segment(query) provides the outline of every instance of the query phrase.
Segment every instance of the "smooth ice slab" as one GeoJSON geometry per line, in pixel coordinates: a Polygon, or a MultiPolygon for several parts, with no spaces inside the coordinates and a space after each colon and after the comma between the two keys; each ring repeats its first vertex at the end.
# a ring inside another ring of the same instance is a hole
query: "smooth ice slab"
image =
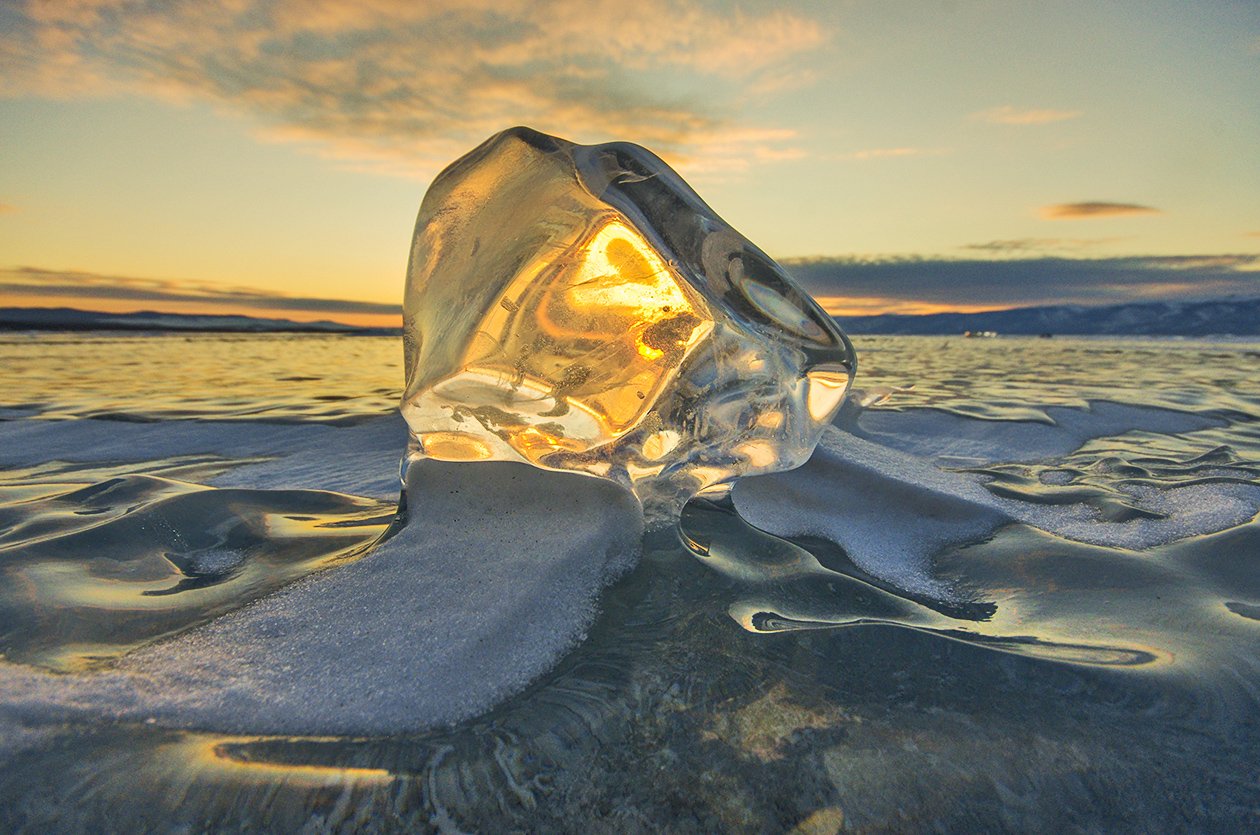
{"type": "Polygon", "coordinates": [[[689,497],[742,476],[791,469],[806,461],[848,389],[855,368],[852,347],[831,319],[776,263],[719,218],[671,168],[640,146],[624,143],[582,146],[521,127],[494,136],[441,173],[423,199],[412,244],[404,309],[407,386],[401,407],[412,433],[411,456],[451,461],[512,460],[611,479],[633,490],[652,514],[674,514],[689,497]]]}

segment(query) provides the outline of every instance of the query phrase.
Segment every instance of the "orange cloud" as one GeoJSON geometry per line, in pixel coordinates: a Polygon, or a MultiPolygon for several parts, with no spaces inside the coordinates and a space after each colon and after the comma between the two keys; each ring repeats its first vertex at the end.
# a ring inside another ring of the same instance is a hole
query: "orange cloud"
{"type": "Polygon", "coordinates": [[[812,81],[802,59],[828,42],[831,33],[814,19],[796,11],[732,9],[708,0],[588,0],[578,8],[564,0],[360,0],[226,0],[214,4],[190,0],[70,0],[17,5],[0,31],[0,95],[87,96],[130,92],[170,100],[202,100],[255,118],[264,139],[296,143],[338,164],[393,175],[424,177],[490,134],[517,123],[584,142],[629,138],[684,160],[707,160],[708,168],[723,169],[731,147],[758,163],[793,158],[801,153],[778,140],[749,139],[739,117],[747,90],[761,96],[812,81]]]}
{"type": "Polygon", "coordinates": [[[1162,214],[1161,210],[1153,207],[1137,204],[1100,201],[1083,202],[1049,205],[1042,208],[1040,212],[1042,219],[1073,219],[1135,215],[1162,214]]]}
{"type": "Polygon", "coordinates": [[[20,306],[70,306],[106,312],[131,312],[156,309],[167,312],[221,314],[225,313],[286,318],[302,321],[325,319],[363,326],[396,326],[401,320],[398,304],[348,300],[290,296],[260,289],[175,279],[163,279],[110,275],[80,271],[51,270],[31,267],[0,268],[0,295],[8,305],[20,300],[20,306]]]}
{"type": "Polygon", "coordinates": [[[1030,108],[1022,109],[1007,105],[973,113],[971,118],[993,124],[1014,125],[1024,126],[1045,124],[1075,119],[1083,116],[1083,111],[1030,108]]]}
{"type": "Polygon", "coordinates": [[[14,213],[18,211],[17,207],[10,204],[4,203],[0,203],[0,214],[7,214],[14,213]]]}
{"type": "Polygon", "coordinates": [[[950,312],[957,313],[975,313],[1009,308],[1009,305],[977,305],[962,303],[940,303],[875,296],[865,297],[833,296],[816,296],[815,299],[830,316],[849,317],[888,314],[915,315],[925,315],[950,312]]]}

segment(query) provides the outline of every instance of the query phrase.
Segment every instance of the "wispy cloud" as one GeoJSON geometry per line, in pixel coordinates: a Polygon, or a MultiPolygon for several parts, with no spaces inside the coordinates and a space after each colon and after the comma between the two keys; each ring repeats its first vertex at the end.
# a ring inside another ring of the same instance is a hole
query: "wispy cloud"
{"type": "Polygon", "coordinates": [[[996,255],[1025,255],[1029,253],[1076,252],[1118,242],[1124,238],[1109,237],[1111,238],[1034,238],[1006,239],[962,245],[961,249],[992,253],[996,255]]]}
{"type": "Polygon", "coordinates": [[[1004,105],[973,113],[971,118],[993,124],[1028,126],[1047,124],[1075,119],[1084,115],[1083,111],[1036,108],[1018,108],[1008,105],[1004,105]]]}
{"type": "Polygon", "coordinates": [[[805,156],[804,152],[792,144],[798,136],[795,130],[779,128],[729,128],[705,137],[703,141],[705,149],[703,153],[679,160],[689,175],[705,176],[711,179],[722,179],[744,172],[757,163],[778,162],[799,159],[805,156]]]}
{"type": "Polygon", "coordinates": [[[14,213],[18,211],[17,207],[11,204],[4,203],[0,203],[0,215],[14,213]]]}
{"type": "Polygon", "coordinates": [[[895,158],[933,156],[940,156],[949,153],[948,149],[938,148],[898,147],[887,147],[858,150],[838,155],[840,159],[860,161],[895,158]]]}
{"type": "Polygon", "coordinates": [[[289,296],[252,288],[217,285],[178,279],[157,279],[112,275],[88,272],[52,270],[32,267],[0,268],[0,294],[6,298],[70,298],[84,300],[121,301],[160,306],[194,303],[210,306],[259,310],[281,310],[335,314],[394,314],[399,312],[399,305],[358,301],[289,296]]]}
{"type": "Polygon", "coordinates": [[[1150,206],[1128,203],[1101,201],[1082,202],[1047,205],[1040,210],[1041,217],[1045,219],[1075,219],[1140,215],[1161,214],[1162,210],[1150,206]]]}
{"type": "Polygon", "coordinates": [[[942,309],[961,310],[1064,303],[1097,304],[1159,298],[1203,298],[1236,295],[1260,295],[1260,255],[1213,255],[1094,258],[1044,257],[994,260],[901,258],[863,259],[837,257],[787,260],[782,263],[817,297],[826,299],[829,310],[879,312],[942,309]]]}
{"type": "Polygon", "coordinates": [[[828,42],[828,29],[800,12],[733,9],[714,0],[592,0],[576,6],[563,0],[362,0],[228,0],[224,2],[123,0],[36,1],[0,6],[0,95],[90,96],[124,92],[180,101],[204,101],[256,119],[262,138],[297,143],[340,163],[390,174],[426,175],[493,132],[518,122],[581,141],[627,138],[662,150],[676,162],[748,158],[770,161],[794,152],[781,136],[764,139],[741,124],[742,90],[772,91],[811,81],[802,59],[828,42]]]}

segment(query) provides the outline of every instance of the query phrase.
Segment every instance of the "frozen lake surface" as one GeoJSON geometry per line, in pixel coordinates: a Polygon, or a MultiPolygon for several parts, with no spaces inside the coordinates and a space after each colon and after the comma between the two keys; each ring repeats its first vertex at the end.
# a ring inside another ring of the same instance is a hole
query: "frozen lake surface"
{"type": "Polygon", "coordinates": [[[742,481],[733,504],[762,534],[719,509],[699,508],[683,522],[689,548],[669,531],[644,534],[634,501],[604,482],[506,464],[435,465],[414,476],[402,532],[373,547],[395,516],[405,427],[392,411],[402,375],[398,341],[382,336],[13,335],[0,340],[0,828],[8,830],[243,827],[405,830],[810,831],[909,829],[1241,830],[1260,826],[1260,523],[1260,343],[1157,340],[859,338],[858,393],[801,470],[742,481]]]}

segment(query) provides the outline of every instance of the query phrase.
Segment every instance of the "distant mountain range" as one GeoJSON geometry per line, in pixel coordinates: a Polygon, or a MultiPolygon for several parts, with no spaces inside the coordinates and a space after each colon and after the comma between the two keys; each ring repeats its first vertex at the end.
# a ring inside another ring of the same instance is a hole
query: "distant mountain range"
{"type": "Polygon", "coordinates": [[[255,333],[274,332],[300,332],[366,334],[395,334],[399,329],[381,328],[363,328],[325,320],[309,322],[235,315],[174,314],[149,311],[120,314],[86,311],[70,308],[0,308],[0,330],[46,330],[69,331],[102,330],[148,331],[231,332],[255,333]]]}
{"type": "Polygon", "coordinates": [[[978,313],[945,313],[925,315],[882,315],[836,318],[847,332],[856,335],[934,335],[989,331],[1004,335],[1231,336],[1260,336],[1260,298],[1184,302],[1149,302],[1102,306],[1083,306],[1069,305],[1020,308],[978,313]]]}
{"type": "MultiPolygon", "coordinates": [[[[837,318],[847,332],[857,335],[939,335],[986,332],[1008,335],[1223,336],[1260,336],[1260,298],[1183,302],[1149,302],[1104,306],[1042,306],[977,313],[945,313],[925,315],[883,315],[837,318]]],[[[104,330],[219,332],[313,332],[359,334],[397,334],[400,328],[363,328],[330,321],[303,322],[236,315],[217,316],[147,312],[112,314],[65,308],[0,308],[0,330],[104,330]]]]}

